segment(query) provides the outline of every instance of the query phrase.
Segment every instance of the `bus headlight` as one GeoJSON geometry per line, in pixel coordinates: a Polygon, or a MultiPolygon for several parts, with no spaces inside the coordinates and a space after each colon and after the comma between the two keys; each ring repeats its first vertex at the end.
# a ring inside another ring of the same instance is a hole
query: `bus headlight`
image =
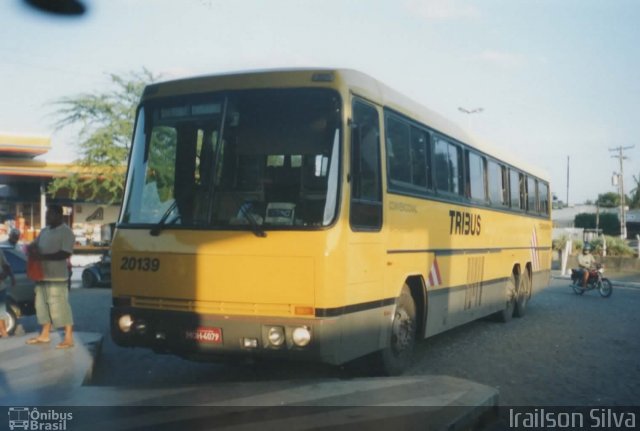
{"type": "Polygon", "coordinates": [[[283,327],[270,327],[268,331],[268,338],[271,345],[278,347],[282,346],[285,340],[285,335],[283,327]]]}
{"type": "Polygon", "coordinates": [[[119,328],[122,332],[126,333],[130,332],[133,324],[133,320],[131,315],[127,314],[121,316],[118,320],[118,324],[119,328]]]}
{"type": "Polygon", "coordinates": [[[311,339],[311,335],[310,331],[308,327],[304,326],[305,327],[301,327],[295,328],[292,334],[292,339],[294,344],[299,347],[303,347],[308,345],[311,339]]]}

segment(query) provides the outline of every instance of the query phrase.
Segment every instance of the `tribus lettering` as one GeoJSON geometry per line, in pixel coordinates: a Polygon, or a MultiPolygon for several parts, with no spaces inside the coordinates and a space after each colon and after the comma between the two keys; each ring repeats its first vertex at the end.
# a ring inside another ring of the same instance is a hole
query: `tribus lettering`
{"type": "Polygon", "coordinates": [[[449,211],[450,221],[450,235],[480,235],[481,231],[481,216],[478,214],[473,214],[471,213],[452,210],[449,211]]]}

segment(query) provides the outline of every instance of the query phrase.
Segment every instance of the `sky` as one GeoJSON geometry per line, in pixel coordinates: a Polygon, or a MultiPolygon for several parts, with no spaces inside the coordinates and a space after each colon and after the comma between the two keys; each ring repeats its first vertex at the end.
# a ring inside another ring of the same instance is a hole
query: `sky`
{"type": "Polygon", "coordinates": [[[32,10],[24,0],[1,0],[0,9],[0,132],[51,136],[53,149],[43,158],[49,161],[72,161],[77,157],[76,134],[72,129],[54,130],[56,99],[111,89],[109,73],[124,74],[146,68],[164,79],[245,70],[290,67],[346,67],[365,72],[464,127],[493,146],[549,173],[553,194],[567,202],[567,168],[569,164],[568,200],[571,205],[597,199],[598,194],[619,191],[611,182],[613,173],[620,173],[620,162],[611,148],[634,146],[624,152],[624,182],[627,193],[634,187],[640,174],[640,0],[123,0],[83,0],[88,10],[81,18],[57,17],[32,10]],[[482,107],[481,112],[466,115],[459,108],[471,111],[482,107]]]}

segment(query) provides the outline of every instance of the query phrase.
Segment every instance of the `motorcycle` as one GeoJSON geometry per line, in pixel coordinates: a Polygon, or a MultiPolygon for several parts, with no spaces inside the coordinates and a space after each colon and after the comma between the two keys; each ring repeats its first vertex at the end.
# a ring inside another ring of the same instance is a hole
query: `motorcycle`
{"type": "Polygon", "coordinates": [[[603,277],[604,269],[603,265],[597,264],[595,269],[589,269],[589,274],[586,286],[582,286],[583,279],[582,270],[578,269],[572,269],[571,279],[572,283],[571,287],[572,287],[576,295],[582,295],[585,291],[597,289],[602,297],[609,297],[612,293],[612,285],[608,278],[603,277]]]}

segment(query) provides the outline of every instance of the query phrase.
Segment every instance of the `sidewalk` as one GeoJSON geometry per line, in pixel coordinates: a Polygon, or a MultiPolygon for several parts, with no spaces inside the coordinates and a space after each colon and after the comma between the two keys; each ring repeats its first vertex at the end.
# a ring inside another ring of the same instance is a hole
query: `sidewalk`
{"type": "Polygon", "coordinates": [[[69,396],[91,378],[94,360],[100,349],[102,341],[102,335],[94,333],[75,333],[74,348],[64,350],[56,349],[56,345],[62,340],[59,334],[53,333],[49,344],[26,345],[26,340],[38,334],[31,333],[0,340],[0,404],[4,405],[18,403],[36,405],[45,404],[62,396],[69,396]]]}
{"type": "Polygon", "coordinates": [[[52,337],[51,344],[25,345],[26,340],[37,334],[31,333],[0,340],[0,404],[10,412],[16,408],[42,411],[71,412],[74,418],[67,429],[175,429],[181,422],[233,429],[305,429],[321,427],[348,429],[355,427],[382,429],[468,429],[473,426],[492,422],[497,416],[498,396],[497,389],[462,379],[445,376],[412,376],[392,378],[370,378],[287,381],[240,382],[193,386],[148,388],[88,386],[95,359],[100,353],[102,335],[94,333],[76,333],[76,345],[73,349],[59,350],[54,347],[60,341],[58,333],[52,337]]]}
{"type": "Polygon", "coordinates": [[[640,288],[640,273],[634,272],[623,272],[609,273],[605,271],[605,276],[611,280],[614,285],[618,285],[622,286],[640,288]]]}

